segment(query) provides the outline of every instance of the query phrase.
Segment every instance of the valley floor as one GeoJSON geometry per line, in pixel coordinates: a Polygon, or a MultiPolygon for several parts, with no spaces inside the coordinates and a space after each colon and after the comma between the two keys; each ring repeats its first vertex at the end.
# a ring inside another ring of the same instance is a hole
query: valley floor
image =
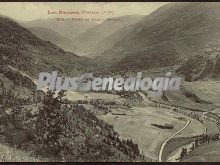
{"type": "MultiPolygon", "coordinates": [[[[113,125],[115,129],[119,132],[120,136],[124,138],[130,138],[134,140],[134,142],[138,144],[141,150],[143,150],[146,156],[150,158],[154,161],[158,161],[158,157],[160,148],[163,142],[172,135],[181,129],[186,124],[186,120],[181,120],[177,118],[182,115],[169,112],[162,109],[155,107],[148,106],[144,107],[134,107],[128,112],[124,115],[115,115],[109,114],[98,117],[103,119],[107,122],[113,125]],[[165,123],[170,124],[175,126],[174,129],[163,129],[150,125],[154,123],[164,125],[165,123]]],[[[193,119],[188,118],[186,119],[190,119],[190,124],[176,136],[183,137],[199,135],[204,133],[205,129],[204,125],[197,121],[193,119]]],[[[119,113],[125,113],[125,110],[119,109],[115,109],[114,111],[119,113]]]]}
{"type": "MultiPolygon", "coordinates": [[[[163,142],[170,136],[182,128],[186,122],[186,121],[178,119],[178,117],[183,116],[180,114],[173,114],[162,108],[154,107],[150,106],[148,101],[146,99],[143,106],[139,106],[133,107],[131,110],[127,111],[123,109],[114,109],[113,112],[118,113],[123,113],[127,115],[114,115],[110,113],[106,115],[99,115],[99,119],[100,118],[113,125],[115,129],[119,132],[120,136],[124,138],[131,138],[139,145],[140,149],[144,151],[145,155],[150,158],[154,161],[158,161],[158,156],[160,148],[163,142]],[[175,128],[171,130],[158,128],[151,125],[153,123],[160,124],[162,125],[166,123],[175,125],[175,128]]],[[[199,121],[190,117],[184,116],[184,118],[190,121],[189,125],[183,130],[174,137],[177,138],[184,138],[196,136],[204,134],[208,134],[219,133],[219,128],[216,122],[212,121],[206,120],[202,123],[199,121]]],[[[197,96],[207,101],[210,101],[210,98],[217,96],[219,91],[219,82],[208,82],[203,82],[199,85],[195,81],[195,84],[186,83],[186,88],[191,90],[196,93],[197,96]],[[211,92],[209,94],[208,89],[210,88],[211,92]],[[197,86],[194,89],[193,86],[197,86]],[[206,98],[209,97],[209,100],[206,98]]],[[[179,157],[179,153],[182,148],[180,146],[179,150],[177,149],[173,154],[177,153],[175,157],[179,157]]],[[[218,98],[213,99],[214,104],[218,104],[218,98]]],[[[183,145],[187,147],[187,144],[183,145]]]]}
{"type": "MultiPolygon", "coordinates": [[[[121,137],[127,139],[133,139],[134,142],[138,144],[140,149],[144,151],[145,155],[155,161],[157,161],[160,148],[164,140],[177,131],[183,127],[185,123],[185,121],[181,121],[173,117],[175,117],[176,116],[167,112],[161,111],[157,108],[148,107],[144,108],[140,107],[136,107],[124,115],[116,115],[108,114],[104,116],[99,116],[101,120],[102,119],[110,124],[112,124],[121,137]],[[166,124],[164,123],[175,125],[175,129],[161,129],[151,125],[155,123],[163,125],[166,124]]],[[[125,110],[120,110],[118,109],[114,111],[121,112],[121,113],[125,110]]]]}

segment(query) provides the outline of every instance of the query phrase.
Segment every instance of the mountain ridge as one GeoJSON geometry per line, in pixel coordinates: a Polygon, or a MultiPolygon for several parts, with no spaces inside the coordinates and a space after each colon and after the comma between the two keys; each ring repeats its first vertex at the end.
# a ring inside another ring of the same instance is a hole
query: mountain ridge
{"type": "Polygon", "coordinates": [[[114,68],[117,70],[130,70],[134,69],[139,70],[145,70],[160,67],[165,67],[177,65],[181,65],[191,58],[191,57],[200,55],[207,56],[205,48],[206,49],[207,44],[210,49],[220,46],[220,16],[220,4],[212,3],[190,3],[185,2],[181,3],[170,3],[163,6],[143,18],[133,26],[129,33],[114,45],[113,48],[102,53],[99,58],[101,58],[100,63],[107,61],[106,64],[110,68],[114,68]]]}

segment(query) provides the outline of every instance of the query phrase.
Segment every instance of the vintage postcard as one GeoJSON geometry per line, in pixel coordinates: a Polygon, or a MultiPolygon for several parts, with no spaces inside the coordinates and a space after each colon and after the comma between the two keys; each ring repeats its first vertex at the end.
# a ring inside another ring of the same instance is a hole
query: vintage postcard
{"type": "Polygon", "coordinates": [[[220,3],[215,2],[74,2],[0,2],[0,151],[0,162],[7,162],[210,162],[220,162],[220,3]]]}

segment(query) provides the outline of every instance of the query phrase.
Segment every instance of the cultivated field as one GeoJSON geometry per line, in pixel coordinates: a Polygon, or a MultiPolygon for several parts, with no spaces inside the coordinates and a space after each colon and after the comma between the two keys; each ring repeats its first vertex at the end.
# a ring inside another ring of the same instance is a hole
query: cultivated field
{"type": "MultiPolygon", "coordinates": [[[[141,103],[130,109],[115,108],[114,110],[112,107],[112,113],[108,113],[107,115],[98,115],[99,118],[104,120],[110,124],[114,126],[115,130],[118,132],[121,137],[127,139],[131,139],[139,145],[140,149],[144,151],[145,155],[155,161],[157,161],[160,148],[162,144],[166,139],[179,130],[186,124],[186,120],[180,119],[178,118],[183,115],[172,113],[169,110],[155,107],[149,106],[149,102],[145,99],[145,101],[141,103]],[[174,129],[163,129],[150,125],[153,124],[157,124],[164,125],[165,123],[175,125],[174,129]]],[[[126,99],[122,98],[119,96],[114,94],[98,93],[91,93],[67,92],[66,98],[73,100],[77,99],[85,100],[96,99],[100,99],[108,101],[116,100],[116,101],[121,103],[126,102],[126,99]]],[[[175,136],[179,137],[189,137],[202,134],[205,130],[205,126],[200,122],[196,120],[187,117],[185,118],[190,119],[190,124],[179,134],[175,136]]]]}
{"type": "Polygon", "coordinates": [[[200,122],[197,120],[187,117],[184,117],[190,120],[190,123],[186,129],[184,129],[181,133],[176,136],[177,137],[190,137],[200,135],[204,133],[205,133],[205,125],[200,122]]]}
{"type": "Polygon", "coordinates": [[[125,113],[128,115],[115,115],[109,114],[102,116],[97,116],[100,118],[113,125],[116,131],[118,131],[122,138],[131,139],[139,145],[140,149],[144,151],[145,155],[153,160],[157,160],[158,158],[159,150],[162,144],[168,137],[176,132],[183,127],[186,123],[186,121],[177,119],[175,115],[165,111],[161,111],[160,109],[152,107],[147,107],[143,108],[139,107],[136,107],[129,111],[117,109],[112,111],[119,113],[125,113]],[[151,123],[164,125],[166,123],[175,125],[174,129],[162,129],[151,125],[151,123]]]}
{"type": "MultiPolygon", "coordinates": [[[[145,99],[143,102],[135,104],[137,106],[130,109],[112,108],[112,113],[108,113],[107,115],[98,115],[98,118],[102,119],[112,125],[122,138],[128,139],[132,139],[134,143],[138,143],[140,150],[143,150],[146,156],[154,161],[158,161],[158,157],[159,151],[163,142],[169,137],[179,130],[186,124],[186,120],[178,118],[181,117],[191,120],[189,124],[185,129],[175,136],[175,138],[188,137],[196,136],[205,133],[214,133],[218,132],[218,128],[216,123],[209,121],[201,122],[192,118],[176,113],[174,113],[170,110],[149,106],[149,101],[145,99]],[[165,123],[175,125],[174,129],[163,129],[150,125],[153,124],[157,124],[164,125],[165,123]]],[[[90,92],[75,92],[69,91],[65,97],[73,101],[79,100],[83,100],[100,99],[104,101],[115,101],[122,104],[129,101],[115,94],[100,93],[90,92]]],[[[184,87],[193,93],[195,92],[196,96],[206,101],[210,101],[208,98],[212,96],[204,97],[201,96],[207,95],[206,94],[202,87],[206,87],[211,88],[213,93],[212,97],[215,98],[218,92],[214,87],[218,86],[220,84],[216,82],[214,86],[212,82],[207,82],[203,84],[199,84],[184,82],[184,87]]],[[[167,94],[169,101],[174,102],[178,105],[186,105],[190,107],[201,107],[204,111],[210,107],[209,105],[200,103],[196,103],[179,92],[172,95],[167,94]]],[[[215,99],[213,99],[212,101],[215,105],[219,102],[215,99]]],[[[166,102],[164,99],[162,102],[166,102]]],[[[176,152],[172,153],[175,154],[176,152]]]]}

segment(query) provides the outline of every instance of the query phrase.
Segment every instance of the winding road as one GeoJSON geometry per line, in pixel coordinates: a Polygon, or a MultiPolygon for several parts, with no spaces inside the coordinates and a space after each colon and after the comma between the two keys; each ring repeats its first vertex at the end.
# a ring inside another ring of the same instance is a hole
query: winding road
{"type": "Polygon", "coordinates": [[[187,120],[187,123],[185,124],[183,128],[182,128],[178,131],[165,140],[162,145],[159,152],[159,159],[158,157],[159,162],[162,162],[162,154],[165,146],[167,142],[178,134],[182,131],[189,125],[191,121],[189,119],[185,119],[187,120]]]}
{"type": "MultiPolygon", "coordinates": [[[[165,140],[162,145],[160,149],[158,158],[159,162],[162,162],[162,156],[164,148],[167,142],[178,134],[182,131],[189,125],[191,121],[190,120],[185,118],[187,121],[187,123],[179,130],[165,140]]],[[[144,94],[140,92],[139,91],[139,95],[143,98],[143,101],[150,102],[150,100],[148,100],[144,94]]],[[[172,113],[174,112],[169,112],[171,113],[172,113]]],[[[170,111],[166,111],[168,112],[170,111]]]]}

